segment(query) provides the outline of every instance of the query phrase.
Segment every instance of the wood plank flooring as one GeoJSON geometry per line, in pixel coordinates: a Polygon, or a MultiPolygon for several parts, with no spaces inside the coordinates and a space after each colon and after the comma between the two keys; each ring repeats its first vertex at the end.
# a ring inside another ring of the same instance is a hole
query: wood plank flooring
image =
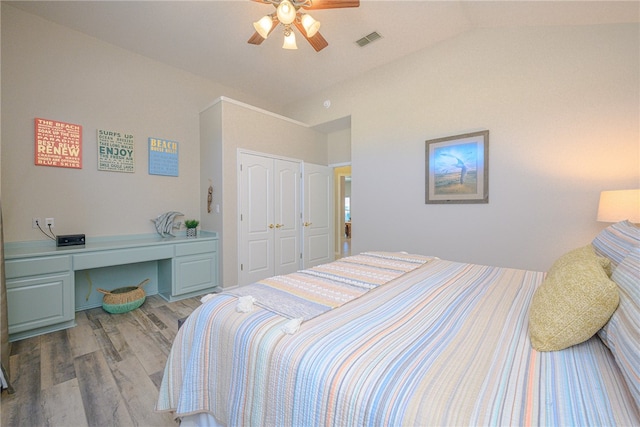
{"type": "Polygon", "coordinates": [[[11,381],[16,393],[9,396],[6,391],[2,393],[0,425],[4,427],[23,426],[163,426],[174,427],[178,425],[170,414],[154,412],[165,363],[177,330],[177,320],[187,316],[201,304],[198,297],[170,303],[156,295],[148,296],[143,306],[131,312],[122,314],[108,314],[101,307],[76,313],[77,327],[19,341],[13,343],[10,358],[11,381]]]}

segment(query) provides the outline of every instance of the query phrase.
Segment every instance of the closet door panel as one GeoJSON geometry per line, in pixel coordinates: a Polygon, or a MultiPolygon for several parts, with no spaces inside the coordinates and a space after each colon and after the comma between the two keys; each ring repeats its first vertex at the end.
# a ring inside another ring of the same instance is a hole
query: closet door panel
{"type": "Polygon", "coordinates": [[[279,270],[275,272],[275,275],[287,274],[299,270],[299,262],[300,254],[298,250],[299,245],[296,237],[288,237],[277,239],[276,258],[276,262],[279,270]]]}
{"type": "Polygon", "coordinates": [[[272,275],[274,271],[274,223],[273,160],[265,157],[243,154],[241,160],[241,214],[240,218],[241,236],[241,259],[240,284],[248,284],[272,275]]]}
{"type": "Polygon", "coordinates": [[[301,252],[299,227],[300,221],[300,162],[275,159],[274,164],[276,183],[274,190],[275,196],[275,217],[276,221],[275,230],[275,274],[279,275],[294,272],[300,269],[300,256],[301,252]]]}
{"type": "Polygon", "coordinates": [[[303,268],[308,268],[334,260],[334,245],[333,220],[334,216],[333,189],[333,171],[330,167],[305,163],[304,168],[304,198],[303,247],[304,261],[303,268]]]}

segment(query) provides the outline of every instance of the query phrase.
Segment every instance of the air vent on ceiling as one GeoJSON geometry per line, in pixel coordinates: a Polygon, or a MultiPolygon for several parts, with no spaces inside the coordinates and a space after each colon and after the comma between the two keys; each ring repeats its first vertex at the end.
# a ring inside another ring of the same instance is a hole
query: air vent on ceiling
{"type": "Polygon", "coordinates": [[[383,37],[376,31],[375,31],[365,36],[355,42],[361,47],[363,47],[383,37]]]}

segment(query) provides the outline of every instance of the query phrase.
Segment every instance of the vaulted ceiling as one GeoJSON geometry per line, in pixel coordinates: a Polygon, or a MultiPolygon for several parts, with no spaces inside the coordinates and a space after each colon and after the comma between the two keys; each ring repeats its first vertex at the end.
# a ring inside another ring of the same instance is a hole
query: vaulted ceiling
{"type": "Polygon", "coordinates": [[[318,53],[298,34],[298,50],[282,50],[282,29],[278,28],[259,47],[246,43],[254,31],[251,23],[274,11],[273,6],[246,0],[208,1],[36,1],[4,2],[20,9],[123,48],[229,86],[238,88],[266,99],[277,99],[280,105],[285,105],[349,78],[466,32],[481,28],[525,26],[580,25],[640,22],[640,1],[380,1],[362,0],[359,8],[319,10],[312,15],[322,23],[321,32],[330,45],[318,53]],[[374,31],[380,33],[382,39],[361,48],[354,42],[374,31]]]}

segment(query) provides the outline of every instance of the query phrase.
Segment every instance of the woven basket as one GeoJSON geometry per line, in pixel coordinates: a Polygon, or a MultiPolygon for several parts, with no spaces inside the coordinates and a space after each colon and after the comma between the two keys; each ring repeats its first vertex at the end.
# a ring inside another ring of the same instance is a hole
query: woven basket
{"type": "Polygon", "coordinates": [[[144,303],[146,296],[145,292],[141,287],[150,281],[150,279],[146,279],[136,286],[131,286],[119,288],[109,291],[99,288],[96,290],[104,294],[102,307],[106,311],[113,314],[126,313],[139,307],[144,303]]]}

